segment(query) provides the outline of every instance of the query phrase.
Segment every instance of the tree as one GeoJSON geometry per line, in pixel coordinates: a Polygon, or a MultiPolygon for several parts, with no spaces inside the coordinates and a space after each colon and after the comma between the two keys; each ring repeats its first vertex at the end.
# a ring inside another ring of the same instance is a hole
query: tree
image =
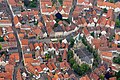
{"type": "Polygon", "coordinates": [[[120,80],[120,78],[116,79],[119,80],[120,80]]]}
{"type": "Polygon", "coordinates": [[[51,0],[52,2],[52,6],[57,3],[57,0],[51,0]]]}
{"type": "Polygon", "coordinates": [[[70,24],[70,20],[68,19],[62,19],[65,21],[69,24],[70,24]]]}
{"type": "Polygon", "coordinates": [[[51,58],[50,54],[45,54],[45,58],[48,60],[50,58],[51,58]]]}
{"type": "Polygon", "coordinates": [[[36,21],[35,20],[34,25],[38,25],[38,21],[36,21]]]}
{"type": "Polygon", "coordinates": [[[110,36],[109,38],[109,42],[112,42],[114,36],[110,36]]]}
{"type": "Polygon", "coordinates": [[[68,52],[68,59],[69,61],[72,57],[73,59],[73,52],[74,51],[70,50],[68,52]]]}
{"type": "Polygon", "coordinates": [[[92,36],[94,37],[94,32],[92,32],[91,35],[92,36]]]}
{"type": "Polygon", "coordinates": [[[3,37],[0,37],[0,42],[4,42],[4,41],[3,37]]]}
{"type": "Polygon", "coordinates": [[[105,8],[103,10],[104,13],[107,13],[108,10],[105,8]]]}
{"type": "Polygon", "coordinates": [[[99,76],[101,80],[104,80],[104,75],[102,74],[99,76]]]}
{"type": "Polygon", "coordinates": [[[89,65],[88,65],[84,63],[82,64],[80,65],[82,66],[80,66],[82,74],[86,73],[90,68],[89,65]]]}
{"type": "Polygon", "coordinates": [[[62,62],[62,58],[63,57],[59,56],[58,61],[61,62],[62,62]]]}
{"type": "Polygon", "coordinates": [[[73,68],[75,73],[77,73],[80,77],[82,75],[80,66],[76,63],[74,63],[72,68],[73,68]]]}
{"type": "Polygon", "coordinates": [[[34,8],[38,6],[34,3],[36,2],[30,2],[30,5],[28,5],[32,8],[34,8]]]}
{"type": "Polygon", "coordinates": [[[56,22],[57,23],[61,20],[56,18],[55,20],[56,22]]]}
{"type": "Polygon", "coordinates": [[[24,5],[27,7],[29,4],[29,0],[24,0],[24,5]]]}
{"type": "Polygon", "coordinates": [[[74,41],[75,41],[71,36],[70,41],[70,46],[73,47],[74,45],[74,41]]]}
{"type": "Polygon", "coordinates": [[[113,58],[113,62],[117,64],[120,64],[120,55],[119,57],[115,57],[113,58]]]}
{"type": "Polygon", "coordinates": [[[86,38],[85,40],[85,35],[82,39],[82,43],[86,46],[88,45],[87,42],[86,38]]]}
{"type": "Polygon", "coordinates": [[[120,27],[120,20],[118,19],[116,19],[115,23],[116,27],[120,27]]]}
{"type": "Polygon", "coordinates": [[[58,25],[60,24],[56,23],[55,22],[54,27],[58,27],[58,25]]]}
{"type": "Polygon", "coordinates": [[[88,44],[87,49],[89,52],[93,53],[93,50],[88,44]]]}
{"type": "Polygon", "coordinates": [[[114,0],[109,0],[110,3],[114,3],[114,0]]]}
{"type": "Polygon", "coordinates": [[[75,58],[71,58],[69,61],[69,62],[72,67],[74,63],[75,63],[77,62],[73,59],[75,58]]]}
{"type": "Polygon", "coordinates": [[[115,74],[116,76],[116,77],[120,79],[120,70],[115,74]]]}
{"type": "Polygon", "coordinates": [[[2,45],[0,43],[0,50],[2,50],[2,45]]]}
{"type": "Polygon", "coordinates": [[[63,5],[63,0],[58,0],[61,6],[63,5]]]}

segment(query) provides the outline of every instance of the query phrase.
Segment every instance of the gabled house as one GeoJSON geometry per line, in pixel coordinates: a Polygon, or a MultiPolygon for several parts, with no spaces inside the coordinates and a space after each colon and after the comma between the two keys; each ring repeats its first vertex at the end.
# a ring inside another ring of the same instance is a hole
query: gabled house
{"type": "Polygon", "coordinates": [[[109,65],[111,65],[113,57],[113,53],[111,52],[102,52],[101,55],[102,63],[105,62],[109,65]]]}
{"type": "Polygon", "coordinates": [[[92,6],[92,2],[91,4],[89,0],[77,0],[77,5],[81,5],[88,6],[92,6]]]}
{"type": "Polygon", "coordinates": [[[15,16],[14,18],[14,22],[15,26],[20,26],[20,28],[22,24],[19,22],[18,16],[15,16]]]}
{"type": "Polygon", "coordinates": [[[12,24],[10,20],[0,20],[0,26],[7,27],[12,26],[12,24]]]}
{"type": "Polygon", "coordinates": [[[120,2],[116,2],[115,5],[114,13],[115,12],[119,12],[120,10],[120,2]]]}
{"type": "Polygon", "coordinates": [[[113,3],[107,2],[103,2],[97,1],[97,7],[99,7],[103,9],[106,8],[107,10],[112,9],[116,8],[115,7],[115,4],[113,3]]]}

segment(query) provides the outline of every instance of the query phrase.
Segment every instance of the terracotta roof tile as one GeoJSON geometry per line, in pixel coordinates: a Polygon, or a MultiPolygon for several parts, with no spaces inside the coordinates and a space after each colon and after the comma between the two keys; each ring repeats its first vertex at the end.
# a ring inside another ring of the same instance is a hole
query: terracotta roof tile
{"type": "Polygon", "coordinates": [[[20,38],[24,38],[25,34],[24,33],[20,33],[18,34],[20,38]]]}
{"type": "Polygon", "coordinates": [[[24,58],[25,63],[32,63],[33,62],[33,58],[24,58]]]}
{"type": "Polygon", "coordinates": [[[0,80],[6,80],[4,78],[0,78],[0,80]]]}
{"type": "Polygon", "coordinates": [[[8,57],[11,59],[15,60],[19,60],[19,53],[13,53],[8,57]]]}
{"type": "Polygon", "coordinates": [[[80,80],[89,80],[91,79],[87,76],[89,75],[86,75],[82,77],[81,76],[80,80]]]}
{"type": "Polygon", "coordinates": [[[32,54],[31,53],[27,54],[28,53],[24,54],[24,58],[32,58],[32,54]]]}
{"type": "Polygon", "coordinates": [[[99,78],[95,73],[91,73],[90,76],[93,80],[98,80],[99,78]]]}
{"type": "Polygon", "coordinates": [[[58,74],[58,75],[60,79],[64,79],[64,76],[62,74],[58,74]]]}
{"type": "Polygon", "coordinates": [[[111,77],[113,78],[109,78],[109,80],[117,80],[117,78],[115,77],[111,77]]]}
{"type": "Polygon", "coordinates": [[[65,49],[63,53],[63,59],[62,57],[63,60],[67,60],[67,51],[65,49]]]}
{"type": "Polygon", "coordinates": [[[0,20],[0,23],[11,23],[10,20],[0,20]]]}
{"type": "Polygon", "coordinates": [[[15,37],[13,33],[9,33],[8,36],[10,39],[15,39],[15,37]]]}
{"type": "Polygon", "coordinates": [[[22,45],[28,45],[28,39],[22,39],[21,41],[22,45]]]}
{"type": "Polygon", "coordinates": [[[39,72],[43,71],[41,67],[39,66],[32,66],[39,72]]]}
{"type": "Polygon", "coordinates": [[[53,68],[49,62],[47,65],[50,70],[51,70],[52,72],[53,68]]]}
{"type": "Polygon", "coordinates": [[[65,62],[60,62],[60,68],[65,68],[66,67],[65,62]]]}
{"type": "Polygon", "coordinates": [[[34,47],[32,43],[30,43],[29,46],[31,51],[35,50],[34,49],[34,47]]]}
{"type": "Polygon", "coordinates": [[[52,62],[51,65],[54,69],[58,68],[56,67],[55,63],[52,62]]]}
{"type": "Polygon", "coordinates": [[[99,48],[101,44],[101,40],[99,39],[92,39],[92,44],[96,46],[95,47],[97,50],[99,48]]]}
{"type": "Polygon", "coordinates": [[[16,25],[19,21],[17,16],[15,16],[14,19],[14,24],[16,25]]]}
{"type": "Polygon", "coordinates": [[[64,76],[64,79],[68,79],[69,77],[68,73],[67,72],[64,76]]]}
{"type": "Polygon", "coordinates": [[[87,28],[85,27],[84,26],[83,31],[86,36],[90,34],[87,28]]]}
{"type": "Polygon", "coordinates": [[[35,43],[34,46],[35,48],[40,45],[37,43],[35,43]]]}
{"type": "Polygon", "coordinates": [[[102,52],[101,54],[102,56],[111,57],[113,56],[112,53],[113,52],[102,52]]]}
{"type": "Polygon", "coordinates": [[[8,64],[5,66],[5,71],[10,72],[12,72],[14,69],[14,65],[8,64]]]}
{"type": "Polygon", "coordinates": [[[2,34],[2,28],[0,28],[0,37],[2,34]]]}

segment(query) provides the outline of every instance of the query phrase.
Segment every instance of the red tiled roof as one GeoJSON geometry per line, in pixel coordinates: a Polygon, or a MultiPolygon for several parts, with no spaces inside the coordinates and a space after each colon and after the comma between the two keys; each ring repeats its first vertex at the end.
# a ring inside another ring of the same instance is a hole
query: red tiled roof
{"type": "Polygon", "coordinates": [[[28,45],[28,39],[22,39],[21,41],[22,45],[28,45]]]}
{"type": "Polygon", "coordinates": [[[39,66],[32,66],[39,72],[43,71],[41,67],[39,66]]]}
{"type": "Polygon", "coordinates": [[[51,65],[55,70],[57,68],[55,64],[53,63],[51,63],[51,65]]]}
{"type": "Polygon", "coordinates": [[[86,75],[82,77],[81,76],[80,80],[89,80],[91,79],[87,76],[89,75],[86,75]]]}
{"type": "Polygon", "coordinates": [[[113,52],[102,52],[101,54],[102,56],[111,57],[113,56],[112,53],[113,52]]]}
{"type": "Polygon", "coordinates": [[[87,28],[85,27],[84,26],[83,31],[85,35],[89,35],[90,34],[87,28]]]}
{"type": "Polygon", "coordinates": [[[100,45],[101,41],[100,39],[92,39],[92,44],[96,46],[95,47],[97,50],[99,48],[101,44],[100,45]]]}
{"type": "Polygon", "coordinates": [[[19,60],[19,53],[13,53],[8,57],[11,59],[15,60],[19,60]]]}
{"type": "Polygon", "coordinates": [[[53,70],[53,68],[49,62],[47,65],[50,70],[53,70]]]}
{"type": "Polygon", "coordinates": [[[64,79],[68,79],[69,77],[70,76],[66,73],[64,76],[64,79]]]}
{"type": "Polygon", "coordinates": [[[33,62],[33,58],[24,58],[25,63],[32,63],[33,62]]]}
{"type": "Polygon", "coordinates": [[[8,64],[5,66],[5,71],[10,72],[12,72],[14,69],[14,65],[8,64]]]}
{"type": "Polygon", "coordinates": [[[109,78],[109,80],[117,80],[117,78],[116,77],[113,77],[109,78]]]}
{"type": "Polygon", "coordinates": [[[95,73],[91,73],[90,76],[93,80],[98,80],[99,78],[95,73]]]}
{"type": "Polygon", "coordinates": [[[65,50],[64,49],[63,58],[61,59],[66,60],[67,60],[67,51],[65,50]]]}
{"type": "Polygon", "coordinates": [[[17,16],[15,16],[14,19],[14,24],[16,25],[19,21],[17,16]]]}
{"type": "Polygon", "coordinates": [[[34,47],[32,43],[30,43],[29,46],[31,51],[34,50],[34,47]]]}
{"type": "Polygon", "coordinates": [[[24,54],[24,58],[32,58],[32,54],[31,53],[27,54],[28,53],[24,54]]]}

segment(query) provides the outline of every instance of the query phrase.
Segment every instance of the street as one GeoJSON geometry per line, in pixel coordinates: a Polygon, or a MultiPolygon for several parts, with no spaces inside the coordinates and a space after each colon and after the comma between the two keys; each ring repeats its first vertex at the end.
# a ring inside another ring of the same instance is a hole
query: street
{"type": "MultiPolygon", "coordinates": [[[[19,56],[19,64],[21,64],[23,60],[23,52],[20,39],[18,35],[18,33],[15,27],[14,20],[14,15],[12,11],[12,8],[9,3],[8,0],[5,0],[7,8],[7,10],[9,13],[11,17],[12,27],[12,29],[14,33],[15,38],[16,38],[18,50],[19,56]]],[[[13,80],[17,80],[16,77],[16,76],[18,69],[19,65],[18,65],[14,67],[13,78],[13,80]]],[[[21,65],[24,66],[24,65],[25,64],[21,65]]]]}
{"type": "Polygon", "coordinates": [[[71,21],[72,21],[72,14],[77,4],[77,0],[73,0],[71,9],[69,15],[68,19],[71,21]]]}

